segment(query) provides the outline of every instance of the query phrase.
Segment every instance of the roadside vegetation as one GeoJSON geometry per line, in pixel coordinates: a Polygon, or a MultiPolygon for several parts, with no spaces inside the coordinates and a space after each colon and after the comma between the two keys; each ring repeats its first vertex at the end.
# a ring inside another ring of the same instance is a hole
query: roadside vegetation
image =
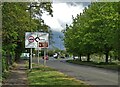
{"type": "MultiPolygon", "coordinates": [[[[43,29],[43,31],[48,32],[49,27],[47,26],[41,18],[42,17],[38,18],[35,16],[41,16],[43,14],[43,10],[42,9],[44,9],[44,11],[48,12],[48,14],[52,16],[51,2],[41,3],[37,3],[35,2],[31,4],[35,6],[37,5],[39,7],[31,7],[30,9],[30,2],[5,2],[0,5],[2,8],[2,61],[2,71],[3,75],[1,76],[5,77],[7,76],[6,74],[9,70],[10,66],[12,66],[14,62],[19,61],[21,53],[25,52],[29,52],[30,51],[29,49],[25,49],[24,45],[25,41],[25,32],[34,32],[40,30],[38,29],[43,29]],[[31,8],[31,12],[30,14],[30,10],[31,8]]],[[[49,31],[51,37],[51,32],[49,29],[49,31]]]]}
{"type": "Polygon", "coordinates": [[[69,87],[67,86],[71,87],[77,85],[75,86],[84,87],[90,87],[90,86],[82,81],[78,80],[77,80],[74,78],[68,76],[58,71],[56,71],[56,70],[46,66],[40,65],[39,66],[34,64],[33,66],[34,68],[30,71],[28,71],[28,80],[30,87],[37,87],[43,85],[41,86],[45,86],[45,85],[49,87],[49,86],[54,87],[69,87]]]}
{"type": "MultiPolygon", "coordinates": [[[[66,25],[66,29],[64,31],[65,38],[64,39],[66,50],[69,54],[76,56],[79,56],[80,61],[82,61],[81,56],[87,56],[87,61],[91,61],[93,57],[89,56],[95,53],[99,55],[105,55],[105,62],[108,63],[109,61],[109,57],[113,59],[116,59],[120,61],[120,46],[118,42],[120,42],[120,29],[118,25],[120,25],[120,21],[119,16],[120,12],[119,5],[120,7],[120,2],[106,2],[108,3],[103,2],[99,3],[95,2],[91,3],[89,7],[84,9],[83,13],[81,13],[75,18],[73,18],[73,22],[70,26],[66,25]]],[[[32,32],[39,31],[39,29],[43,29],[43,31],[50,33],[50,38],[52,37],[50,29],[44,22],[45,21],[41,19],[41,15],[45,12],[44,11],[48,12],[48,15],[54,16],[52,14],[52,9],[51,2],[37,3],[32,3],[32,5],[40,4],[39,5],[38,7],[31,8],[31,15],[30,12],[30,3],[24,3],[20,2],[16,3],[12,2],[5,2],[0,5],[2,8],[2,71],[3,75],[2,76],[6,78],[7,75],[10,67],[15,63],[13,62],[19,61],[21,53],[26,52],[30,52],[30,50],[29,49],[25,49],[24,45],[25,41],[24,39],[25,37],[25,32],[32,32]]],[[[44,73],[42,74],[48,76],[52,71],[48,72],[48,73],[42,70],[40,69],[42,68],[36,68],[38,69],[33,69],[33,71],[29,73],[30,77],[29,76],[30,81],[34,84],[38,84],[34,82],[37,81],[39,85],[39,80],[42,81],[36,76],[40,74],[39,72],[44,73]],[[37,79],[33,80],[34,76],[39,79],[37,79]]],[[[75,84],[71,82],[73,81],[68,81],[67,83],[71,84],[75,84]]],[[[47,82],[49,78],[46,77],[47,82]]],[[[52,72],[57,75],[56,72],[52,72]]],[[[43,82],[42,84],[47,84],[43,82]]],[[[52,54],[54,53],[50,53],[48,54],[52,54]]],[[[50,44],[52,43],[51,41],[50,44]]],[[[55,84],[57,83],[52,83],[55,84]]]]}
{"type": "Polygon", "coordinates": [[[91,60],[89,61],[87,61],[87,57],[85,56],[81,56],[81,60],[80,58],[73,58],[71,61],[71,59],[66,61],[66,62],[75,64],[89,66],[101,68],[112,70],[118,71],[120,67],[120,61],[116,60],[118,59],[112,58],[110,58],[110,56],[108,61],[110,61],[106,63],[104,59],[105,59],[105,55],[100,56],[97,54],[98,55],[94,54],[93,54],[90,56],[91,60]]]}
{"type": "Polygon", "coordinates": [[[118,71],[119,67],[120,66],[118,62],[110,62],[112,63],[108,62],[110,63],[101,62],[97,62],[93,61],[95,62],[91,61],[79,61],[79,59],[75,59],[77,60],[67,60],[67,62],[80,65],[90,66],[95,67],[107,69],[111,70],[115,70],[118,71]]]}
{"type": "MultiPolygon", "coordinates": [[[[92,65],[94,61],[94,57],[90,56],[93,55],[98,55],[98,59],[96,60],[103,59],[104,59],[103,63],[95,63],[95,65],[104,65],[104,67],[108,66],[105,63],[109,64],[112,64],[108,62],[114,62],[114,60],[119,61],[120,61],[120,44],[119,46],[120,38],[120,29],[118,25],[120,25],[120,21],[119,17],[120,12],[119,5],[120,7],[120,2],[94,2],[87,6],[89,7],[84,9],[83,13],[78,14],[77,17],[73,18],[73,23],[70,25],[66,25],[66,29],[63,31],[65,36],[64,40],[66,49],[66,51],[71,55],[80,57],[78,58],[80,59],[73,62],[84,61],[82,58],[82,56],[86,56],[87,60],[86,61],[88,62],[78,62],[81,63],[91,64],[89,61],[93,61],[91,63],[92,65]]],[[[96,62],[98,62],[97,60],[96,62]]]]}

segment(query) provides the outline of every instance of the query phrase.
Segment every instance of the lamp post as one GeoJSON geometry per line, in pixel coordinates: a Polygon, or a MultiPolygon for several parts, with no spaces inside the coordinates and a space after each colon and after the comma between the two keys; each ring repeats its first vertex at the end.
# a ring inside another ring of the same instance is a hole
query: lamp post
{"type": "MultiPolygon", "coordinates": [[[[30,28],[31,33],[32,32],[31,23],[31,18],[32,20],[31,13],[31,8],[34,7],[38,7],[40,6],[32,5],[32,3],[30,3],[30,5],[28,9],[26,9],[30,11],[30,26],[29,24],[30,28]]],[[[29,63],[29,69],[32,69],[32,47],[30,50],[30,54],[29,63]]]]}

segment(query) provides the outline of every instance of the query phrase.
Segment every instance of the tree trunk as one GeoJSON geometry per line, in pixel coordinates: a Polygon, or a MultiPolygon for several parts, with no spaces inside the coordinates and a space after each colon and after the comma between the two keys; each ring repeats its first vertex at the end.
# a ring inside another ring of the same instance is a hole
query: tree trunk
{"type": "Polygon", "coordinates": [[[17,42],[17,46],[15,50],[15,60],[16,62],[20,60],[20,56],[23,50],[22,42],[17,42]]]}
{"type": "Polygon", "coordinates": [[[6,70],[8,70],[9,64],[9,56],[7,51],[6,57],[5,61],[6,59],[5,63],[6,61],[6,70]]]}
{"type": "Polygon", "coordinates": [[[109,52],[112,48],[107,45],[109,44],[105,44],[105,56],[106,54],[105,62],[108,63],[109,59],[108,61],[109,52]]]}
{"type": "Polygon", "coordinates": [[[12,65],[12,56],[13,55],[9,54],[9,64],[12,65]]]}
{"type": "Polygon", "coordinates": [[[118,61],[120,61],[120,55],[118,55],[118,61]]]}
{"type": "Polygon", "coordinates": [[[108,63],[108,52],[109,54],[108,50],[105,54],[106,56],[105,62],[108,63]]]}
{"type": "Polygon", "coordinates": [[[20,58],[19,53],[16,53],[15,56],[15,61],[18,62],[20,58]]]}
{"type": "Polygon", "coordinates": [[[6,57],[6,62],[9,67],[10,64],[10,54],[11,53],[7,52],[6,57]]]}
{"type": "Polygon", "coordinates": [[[87,60],[89,63],[90,59],[90,54],[87,54],[87,60]]]}
{"type": "Polygon", "coordinates": [[[82,61],[81,56],[82,55],[79,55],[80,61],[82,61]]]}
{"type": "Polygon", "coordinates": [[[72,56],[73,58],[73,60],[75,60],[74,55],[72,56]]]}
{"type": "Polygon", "coordinates": [[[120,48],[118,51],[118,61],[120,61],[120,48]]]}

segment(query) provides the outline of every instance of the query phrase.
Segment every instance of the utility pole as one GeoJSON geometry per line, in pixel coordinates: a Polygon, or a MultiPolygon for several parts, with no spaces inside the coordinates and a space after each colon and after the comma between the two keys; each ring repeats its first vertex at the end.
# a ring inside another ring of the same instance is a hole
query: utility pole
{"type": "MultiPolygon", "coordinates": [[[[32,62],[31,64],[32,56],[32,48],[30,48],[30,52],[29,63],[29,69],[32,69],[32,62]]],[[[31,26],[31,2],[30,4],[30,9],[29,7],[30,11],[30,31],[32,31],[31,26]]]]}
{"type": "MultiPolygon", "coordinates": [[[[32,20],[31,14],[31,8],[34,7],[38,7],[40,6],[32,5],[32,3],[30,3],[30,7],[26,10],[29,10],[30,12],[30,23],[29,28],[30,26],[30,30],[32,33],[31,22],[31,18],[32,20]]],[[[29,63],[29,69],[32,69],[32,48],[30,48],[30,52],[29,63]]]]}

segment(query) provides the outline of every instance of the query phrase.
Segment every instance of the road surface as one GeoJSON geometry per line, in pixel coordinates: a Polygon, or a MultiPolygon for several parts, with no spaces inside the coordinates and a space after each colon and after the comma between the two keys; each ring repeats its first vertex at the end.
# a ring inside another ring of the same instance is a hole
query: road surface
{"type": "MultiPolygon", "coordinates": [[[[60,59],[60,60],[52,58],[49,59],[51,60],[47,60],[46,65],[58,70],[59,71],[64,73],[68,75],[76,78],[77,79],[84,81],[89,84],[94,85],[118,85],[118,73],[117,71],[113,71],[104,69],[98,68],[87,66],[73,64],[65,62],[65,60],[60,59]]],[[[43,64],[43,60],[40,60],[40,63],[43,64]]],[[[36,61],[37,63],[37,58],[36,61]]]]}

